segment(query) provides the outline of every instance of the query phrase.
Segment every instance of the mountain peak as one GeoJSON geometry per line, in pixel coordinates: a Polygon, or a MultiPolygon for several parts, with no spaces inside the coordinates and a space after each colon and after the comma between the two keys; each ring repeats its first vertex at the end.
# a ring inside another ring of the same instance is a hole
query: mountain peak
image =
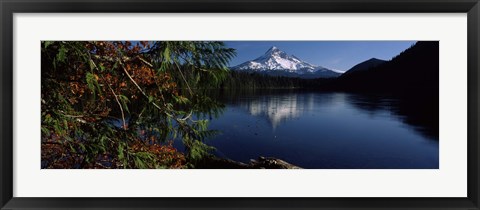
{"type": "Polygon", "coordinates": [[[361,71],[364,71],[382,64],[386,62],[387,61],[375,58],[371,58],[358,64],[354,66],[345,73],[349,73],[361,71]]]}
{"type": "Polygon", "coordinates": [[[334,72],[329,69],[323,67],[310,64],[293,55],[289,55],[275,46],[272,46],[267,50],[265,54],[253,60],[245,62],[232,68],[232,70],[240,70],[273,73],[280,76],[289,74],[293,77],[299,77],[302,75],[307,75],[310,77],[335,77],[339,75],[338,73],[334,72]]]}
{"type": "Polygon", "coordinates": [[[274,46],[270,47],[271,48],[267,51],[272,51],[279,50],[276,46],[274,46]]]}
{"type": "Polygon", "coordinates": [[[271,47],[267,50],[265,54],[273,54],[279,52],[283,52],[275,46],[273,46],[271,47]]]}
{"type": "Polygon", "coordinates": [[[373,57],[368,60],[366,61],[385,61],[380,59],[373,57]]]}

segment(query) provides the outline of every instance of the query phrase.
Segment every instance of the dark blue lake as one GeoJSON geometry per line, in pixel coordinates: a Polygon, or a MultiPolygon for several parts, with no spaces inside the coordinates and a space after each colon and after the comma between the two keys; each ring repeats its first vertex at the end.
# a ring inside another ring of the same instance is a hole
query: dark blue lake
{"type": "Polygon", "coordinates": [[[438,100],[427,100],[425,96],[405,98],[381,95],[369,95],[342,93],[333,93],[280,90],[258,93],[232,94],[225,94],[219,98],[226,105],[221,115],[211,119],[209,128],[222,132],[205,143],[217,148],[216,155],[238,161],[247,162],[260,156],[275,157],[304,168],[326,169],[335,168],[348,169],[369,168],[373,169],[396,168],[400,169],[409,168],[421,168],[430,169],[439,167],[438,110],[438,100]]]}

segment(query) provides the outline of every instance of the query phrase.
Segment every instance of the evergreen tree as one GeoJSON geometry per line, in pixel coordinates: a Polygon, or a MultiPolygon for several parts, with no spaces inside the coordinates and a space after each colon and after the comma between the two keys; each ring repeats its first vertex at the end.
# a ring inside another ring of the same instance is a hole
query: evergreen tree
{"type": "Polygon", "coordinates": [[[221,106],[204,94],[206,88],[217,87],[225,78],[228,73],[227,64],[235,54],[234,49],[226,48],[222,42],[138,42],[118,41],[60,42],[44,41],[42,45],[42,168],[132,168],[191,167],[212,149],[203,142],[206,137],[213,135],[213,131],[207,129],[208,121],[198,116],[194,119],[195,113],[211,114],[222,110],[221,106]],[[185,155],[175,150],[172,145],[164,143],[180,137],[186,148],[185,155]],[[121,123],[118,127],[112,126],[111,120],[121,123]]]}

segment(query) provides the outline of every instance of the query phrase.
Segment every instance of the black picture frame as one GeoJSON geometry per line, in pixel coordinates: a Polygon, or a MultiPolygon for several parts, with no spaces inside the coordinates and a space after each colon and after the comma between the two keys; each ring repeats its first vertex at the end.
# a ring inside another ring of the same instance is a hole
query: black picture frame
{"type": "Polygon", "coordinates": [[[478,0],[343,0],[232,0],[228,1],[216,0],[90,0],[75,0],[71,1],[63,0],[0,0],[1,14],[1,50],[0,115],[1,122],[0,131],[1,142],[0,147],[1,162],[0,169],[0,209],[168,209],[321,209],[370,209],[374,208],[409,209],[479,209],[479,145],[478,141],[479,133],[478,125],[479,113],[478,101],[479,85],[479,20],[480,6],[478,0]],[[13,122],[13,111],[15,107],[13,100],[13,13],[120,13],[200,13],[205,12],[220,13],[278,13],[282,12],[293,13],[344,13],[416,13],[420,12],[431,13],[468,13],[468,18],[468,165],[468,196],[464,198],[23,198],[13,197],[13,122]]]}

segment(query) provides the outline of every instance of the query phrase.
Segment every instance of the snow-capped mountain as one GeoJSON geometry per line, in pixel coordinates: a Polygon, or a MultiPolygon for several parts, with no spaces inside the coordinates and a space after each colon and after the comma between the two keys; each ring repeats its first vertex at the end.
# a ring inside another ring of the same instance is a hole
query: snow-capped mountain
{"type": "Polygon", "coordinates": [[[253,60],[245,62],[239,65],[235,66],[230,69],[240,71],[249,71],[270,74],[268,75],[283,76],[293,77],[312,78],[319,78],[336,77],[340,75],[340,73],[326,68],[321,66],[317,66],[306,62],[298,58],[293,55],[289,55],[281,50],[274,46],[273,46],[263,55],[253,60]]]}

